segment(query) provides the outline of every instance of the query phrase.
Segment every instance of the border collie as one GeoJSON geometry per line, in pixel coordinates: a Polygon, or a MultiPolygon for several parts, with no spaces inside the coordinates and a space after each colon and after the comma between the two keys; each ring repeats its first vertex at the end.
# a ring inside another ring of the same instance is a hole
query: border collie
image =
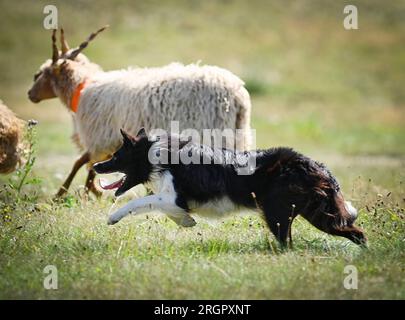
{"type": "Polygon", "coordinates": [[[94,165],[95,172],[102,174],[116,172],[121,172],[125,176],[118,181],[102,187],[106,189],[117,189],[114,195],[119,196],[138,184],[150,184],[154,194],[132,200],[109,217],[108,224],[115,224],[129,214],[138,214],[155,210],[163,211],[177,224],[187,228],[197,224],[191,215],[195,214],[222,217],[226,214],[248,209],[261,212],[271,231],[283,247],[287,244],[287,239],[291,240],[291,226],[294,218],[299,214],[317,228],[332,235],[345,237],[357,244],[366,244],[366,238],[362,230],[353,225],[357,215],[357,210],[344,200],[337,181],[325,166],[289,148],[281,147],[255,151],[241,152],[255,159],[255,166],[252,174],[242,175],[238,174],[236,161],[221,164],[211,161],[220,154],[225,158],[236,159],[240,152],[226,149],[215,149],[189,142],[179,144],[177,149],[170,147],[171,136],[167,137],[168,146],[163,147],[162,140],[150,137],[142,128],[134,138],[122,130],[123,144],[111,159],[94,165]],[[181,162],[173,164],[169,161],[156,164],[149,160],[152,151],[157,154],[167,150],[170,160],[182,153],[192,153],[204,161],[186,164],[181,162]]]}

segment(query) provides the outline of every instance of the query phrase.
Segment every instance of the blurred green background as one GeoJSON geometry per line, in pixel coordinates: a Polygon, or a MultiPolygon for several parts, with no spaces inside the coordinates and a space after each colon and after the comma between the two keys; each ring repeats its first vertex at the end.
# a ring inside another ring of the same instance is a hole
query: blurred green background
{"type": "MultiPolygon", "coordinates": [[[[185,63],[198,62],[216,65],[229,69],[245,81],[253,99],[253,126],[257,131],[257,146],[289,145],[315,156],[325,154],[402,156],[405,152],[405,89],[405,1],[319,1],[315,0],[291,1],[112,1],[52,1],[58,8],[60,26],[64,26],[70,46],[77,45],[101,25],[109,24],[110,28],[96,39],[84,53],[106,70],[136,66],[159,66],[175,61],[185,63]],[[359,14],[359,29],[348,31],[343,28],[343,7],[347,4],[356,4],[359,14]]],[[[51,56],[50,32],[43,28],[43,8],[49,1],[1,1],[0,38],[0,99],[24,118],[35,118],[41,121],[40,133],[49,143],[39,145],[40,150],[71,154],[74,148],[67,140],[71,132],[70,116],[57,99],[35,105],[28,101],[27,94],[33,75],[43,61],[51,56]]]]}

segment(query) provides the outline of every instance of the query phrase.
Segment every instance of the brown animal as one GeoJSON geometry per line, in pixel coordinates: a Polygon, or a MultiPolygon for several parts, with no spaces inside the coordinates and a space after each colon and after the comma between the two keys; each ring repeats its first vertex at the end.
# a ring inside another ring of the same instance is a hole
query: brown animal
{"type": "MultiPolygon", "coordinates": [[[[78,74],[83,73],[87,75],[102,71],[101,67],[96,64],[90,62],[88,58],[84,55],[81,52],[95,36],[106,28],[105,26],[96,32],[91,34],[87,40],[74,49],[70,49],[64,35],[63,29],[61,29],[61,51],[58,50],[56,43],[56,30],[53,31],[52,38],[52,59],[48,59],[40,68],[38,72],[34,75],[34,84],[28,93],[28,97],[32,102],[37,103],[43,100],[54,98],[59,96],[64,104],[68,106],[72,105],[71,99],[75,94],[76,88],[70,88],[59,93],[61,87],[67,87],[58,82],[63,81],[60,75],[62,66],[69,61],[75,65],[78,74]],[[60,67],[56,67],[56,63],[61,58],[64,62],[60,67]]],[[[79,169],[84,165],[89,163],[90,159],[90,154],[84,151],[75,127],[72,137],[73,142],[77,145],[82,154],[75,162],[71,171],[67,178],[55,196],[60,197],[65,194],[79,169]]],[[[94,170],[90,169],[85,184],[86,194],[89,190],[98,197],[102,194],[98,191],[94,183],[95,174],[94,170]]],[[[73,112],[76,111],[71,108],[73,112]]]]}
{"type": "Polygon", "coordinates": [[[22,163],[21,156],[23,147],[22,146],[22,141],[21,143],[24,124],[24,121],[16,117],[14,113],[6,106],[5,106],[0,99],[0,174],[6,174],[12,172],[22,163]]]}

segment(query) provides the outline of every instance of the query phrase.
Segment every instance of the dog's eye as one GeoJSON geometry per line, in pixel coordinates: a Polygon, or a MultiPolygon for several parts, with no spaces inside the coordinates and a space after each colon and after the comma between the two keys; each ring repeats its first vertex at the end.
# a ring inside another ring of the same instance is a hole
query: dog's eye
{"type": "Polygon", "coordinates": [[[34,81],[36,81],[39,77],[41,74],[41,72],[38,72],[34,74],[34,81]]]}

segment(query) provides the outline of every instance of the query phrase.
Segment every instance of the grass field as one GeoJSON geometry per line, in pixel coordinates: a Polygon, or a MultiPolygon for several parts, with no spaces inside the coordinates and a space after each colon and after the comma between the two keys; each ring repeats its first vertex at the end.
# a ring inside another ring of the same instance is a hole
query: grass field
{"type": "Polygon", "coordinates": [[[151,215],[126,219],[111,227],[106,224],[108,213],[125,199],[115,204],[112,196],[107,194],[99,201],[83,198],[84,169],[76,179],[68,196],[61,204],[50,201],[70,169],[78,153],[69,139],[72,129],[70,115],[56,98],[34,106],[26,97],[33,75],[41,63],[51,55],[50,34],[42,28],[44,1],[0,1],[0,48],[0,98],[22,118],[39,120],[36,139],[36,162],[28,177],[40,180],[24,186],[19,195],[8,187],[9,181],[19,181],[16,174],[0,177],[0,299],[114,298],[160,299],[405,299],[405,293],[405,44],[405,1],[349,1],[359,9],[359,30],[347,31],[342,26],[344,1],[119,1],[115,2],[55,1],[70,44],[76,45],[101,25],[110,24],[110,29],[98,37],[84,53],[106,70],[134,65],[155,66],[175,61],[186,63],[198,61],[227,68],[244,79],[252,95],[253,111],[252,125],[256,130],[258,147],[289,145],[328,165],[341,183],[345,196],[360,210],[359,221],[369,239],[369,249],[361,249],[346,240],[325,235],[299,218],[293,224],[294,249],[282,253],[263,222],[255,216],[237,217],[218,223],[202,220],[192,229],[180,229],[162,215],[151,215]],[[58,267],[59,290],[44,290],[43,270],[48,264],[58,267]],[[346,290],[343,285],[346,265],[354,265],[358,271],[358,290],[346,290]]]}

